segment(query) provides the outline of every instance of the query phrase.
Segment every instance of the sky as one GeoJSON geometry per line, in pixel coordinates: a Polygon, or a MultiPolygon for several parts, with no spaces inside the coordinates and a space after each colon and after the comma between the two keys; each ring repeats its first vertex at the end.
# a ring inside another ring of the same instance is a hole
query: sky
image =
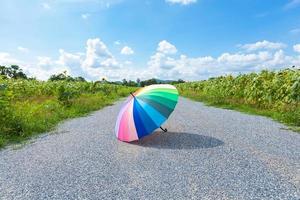
{"type": "Polygon", "coordinates": [[[0,65],[6,65],[17,64],[30,76],[43,80],[48,79],[50,75],[66,71],[73,76],[82,76],[89,80],[97,80],[104,78],[110,80],[121,80],[125,78],[129,80],[156,78],[167,79],[201,80],[220,75],[256,72],[264,69],[277,70],[292,66],[300,66],[300,0],[130,0],[0,0],[1,13],[0,18],[0,65]]]}

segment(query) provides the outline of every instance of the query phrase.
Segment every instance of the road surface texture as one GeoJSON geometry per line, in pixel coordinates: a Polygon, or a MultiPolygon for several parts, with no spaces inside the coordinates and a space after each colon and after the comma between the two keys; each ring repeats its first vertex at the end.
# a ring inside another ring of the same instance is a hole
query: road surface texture
{"type": "Polygon", "coordinates": [[[58,126],[57,130],[43,135],[18,149],[10,147],[0,151],[0,199],[94,199],[244,199],[286,199],[291,200],[300,198],[300,134],[288,130],[282,125],[264,117],[244,114],[234,111],[210,107],[181,97],[176,109],[164,126],[168,129],[168,133],[157,132],[142,140],[131,144],[118,141],[115,136],[114,131],[115,120],[122,103],[118,101],[115,105],[107,107],[88,116],[67,121],[58,126]]]}

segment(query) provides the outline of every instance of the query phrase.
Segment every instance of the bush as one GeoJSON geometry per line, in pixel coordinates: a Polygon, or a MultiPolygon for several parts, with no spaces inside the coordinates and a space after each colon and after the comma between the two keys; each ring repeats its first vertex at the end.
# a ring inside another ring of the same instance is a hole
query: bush
{"type": "Polygon", "coordinates": [[[81,116],[91,111],[99,109],[104,106],[109,105],[119,97],[128,96],[130,92],[136,90],[136,88],[104,83],[97,83],[81,81],[70,81],[66,80],[58,81],[43,81],[19,79],[12,79],[0,77],[0,146],[2,146],[9,142],[22,140],[38,133],[50,130],[58,123],[62,120],[67,118],[81,116]]]}
{"type": "Polygon", "coordinates": [[[300,126],[300,70],[294,68],[292,69],[287,69],[276,72],[265,70],[259,73],[241,74],[235,77],[231,75],[218,77],[203,81],[178,84],[177,87],[182,95],[210,103],[214,105],[231,105],[235,106],[244,105],[260,110],[266,111],[266,115],[271,116],[275,119],[282,121],[291,125],[300,126]]]}

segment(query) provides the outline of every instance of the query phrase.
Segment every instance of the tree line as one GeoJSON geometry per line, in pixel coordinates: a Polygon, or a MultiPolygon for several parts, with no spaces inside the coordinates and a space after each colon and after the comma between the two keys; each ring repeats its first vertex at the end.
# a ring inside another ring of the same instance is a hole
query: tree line
{"type": "MultiPolygon", "coordinates": [[[[95,82],[103,83],[107,83],[111,84],[128,86],[133,87],[143,87],[148,85],[157,84],[175,84],[182,83],[186,82],[181,79],[175,80],[162,80],[154,78],[153,78],[146,80],[141,81],[139,78],[136,81],[123,79],[122,81],[107,81],[104,77],[100,80],[95,82]]],[[[14,79],[34,79],[36,78],[28,77],[18,65],[11,65],[10,67],[2,66],[0,66],[0,74],[3,78],[14,79]]],[[[51,75],[48,81],[67,81],[74,82],[72,81],[79,82],[86,82],[86,79],[80,76],[76,77],[71,77],[73,76],[68,75],[66,71],[64,71],[64,72],[56,74],[51,75]]]]}

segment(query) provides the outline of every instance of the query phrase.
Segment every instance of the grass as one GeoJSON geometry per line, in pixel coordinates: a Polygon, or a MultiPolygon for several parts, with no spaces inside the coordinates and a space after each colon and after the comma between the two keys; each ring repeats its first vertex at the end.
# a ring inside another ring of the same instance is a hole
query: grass
{"type": "Polygon", "coordinates": [[[11,103],[9,115],[4,116],[2,123],[5,123],[5,116],[12,124],[8,125],[4,124],[1,125],[0,136],[0,148],[2,148],[9,144],[14,144],[23,142],[32,137],[45,132],[53,130],[57,125],[57,124],[66,119],[73,118],[86,115],[92,111],[98,110],[106,106],[111,105],[117,100],[122,97],[127,96],[130,92],[135,90],[137,88],[124,87],[120,87],[117,91],[106,94],[102,92],[88,93],[83,93],[70,100],[66,106],[55,96],[48,96],[44,95],[32,96],[29,98],[18,99],[11,103]]]}
{"type": "Polygon", "coordinates": [[[252,105],[245,103],[242,99],[222,98],[218,98],[210,96],[204,95],[190,91],[182,91],[181,94],[183,96],[193,100],[202,102],[206,105],[211,106],[227,109],[234,110],[249,114],[265,116],[271,118],[288,126],[290,130],[300,133],[300,125],[299,127],[300,119],[300,106],[292,106],[290,109],[287,105],[284,111],[280,111],[273,108],[264,108],[260,106],[256,105],[252,105]]]}

